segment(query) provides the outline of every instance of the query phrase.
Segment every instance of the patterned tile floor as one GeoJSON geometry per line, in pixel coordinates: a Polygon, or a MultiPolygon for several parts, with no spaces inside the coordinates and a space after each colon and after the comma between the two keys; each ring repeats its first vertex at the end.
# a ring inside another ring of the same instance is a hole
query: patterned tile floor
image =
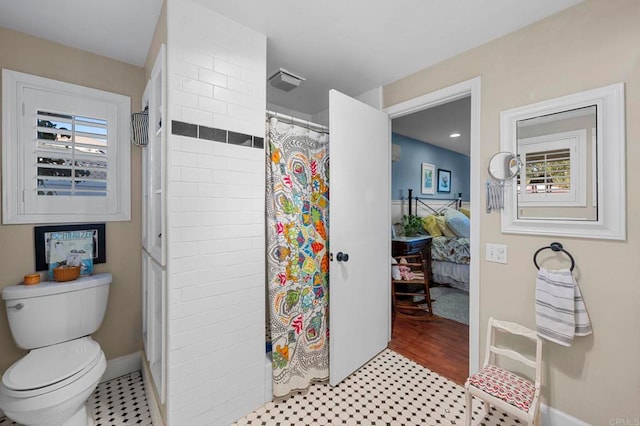
{"type": "MultiPolygon", "coordinates": [[[[93,414],[95,426],[120,426],[131,425],[152,426],[141,374],[139,371],[99,384],[87,403],[93,414]]],[[[5,418],[0,418],[0,426],[18,425],[5,418]]]]}
{"type": "MultiPolygon", "coordinates": [[[[464,388],[390,350],[386,350],[334,389],[325,383],[314,384],[307,392],[299,392],[277,401],[269,403],[237,421],[234,425],[359,425],[464,425],[464,388]]],[[[507,415],[493,410],[484,418],[480,417],[483,411],[480,401],[474,401],[474,425],[493,426],[520,425],[519,421],[507,415]]]]}
{"type": "MultiPolygon", "coordinates": [[[[361,425],[464,425],[464,388],[442,377],[390,350],[386,350],[334,389],[325,383],[314,384],[308,391],[296,393],[286,398],[267,404],[238,421],[234,425],[361,425]]],[[[95,426],[152,425],[145,396],[140,371],[99,385],[88,402],[95,419],[95,426]]],[[[495,410],[481,419],[482,408],[479,401],[474,401],[474,425],[491,426],[502,426],[519,425],[519,421],[495,410]]],[[[0,418],[0,426],[16,425],[8,419],[0,418]]]]}

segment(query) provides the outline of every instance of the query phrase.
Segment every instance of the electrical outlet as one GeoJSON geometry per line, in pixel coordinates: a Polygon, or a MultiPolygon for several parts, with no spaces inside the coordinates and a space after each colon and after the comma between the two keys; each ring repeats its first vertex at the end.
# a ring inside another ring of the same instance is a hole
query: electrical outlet
{"type": "Polygon", "coordinates": [[[498,244],[490,243],[486,243],[486,261],[507,264],[507,255],[508,251],[507,249],[507,245],[498,244]]]}

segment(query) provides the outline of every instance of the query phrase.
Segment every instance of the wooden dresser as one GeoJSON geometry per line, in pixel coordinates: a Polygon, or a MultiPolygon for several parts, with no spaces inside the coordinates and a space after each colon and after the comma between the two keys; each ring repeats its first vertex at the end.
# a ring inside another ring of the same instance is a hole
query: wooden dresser
{"type": "Polygon", "coordinates": [[[427,274],[430,286],[433,282],[431,263],[431,250],[432,236],[415,236],[413,237],[398,237],[392,239],[392,256],[400,256],[421,253],[426,262],[427,274]]]}

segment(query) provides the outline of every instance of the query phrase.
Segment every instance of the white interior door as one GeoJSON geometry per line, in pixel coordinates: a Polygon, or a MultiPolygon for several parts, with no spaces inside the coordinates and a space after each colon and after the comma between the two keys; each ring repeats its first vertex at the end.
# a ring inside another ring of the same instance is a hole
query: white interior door
{"type": "Polygon", "coordinates": [[[329,244],[333,259],[330,265],[330,385],[336,385],[384,349],[388,343],[390,320],[390,164],[389,121],[387,114],[331,89],[330,96],[330,206],[329,244]]]}

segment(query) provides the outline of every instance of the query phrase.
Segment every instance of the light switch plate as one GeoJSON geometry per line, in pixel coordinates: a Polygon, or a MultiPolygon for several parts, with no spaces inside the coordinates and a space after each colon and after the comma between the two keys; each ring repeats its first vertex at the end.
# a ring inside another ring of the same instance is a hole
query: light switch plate
{"type": "Polygon", "coordinates": [[[486,243],[486,261],[507,264],[507,256],[508,252],[507,245],[490,243],[486,243]]]}

